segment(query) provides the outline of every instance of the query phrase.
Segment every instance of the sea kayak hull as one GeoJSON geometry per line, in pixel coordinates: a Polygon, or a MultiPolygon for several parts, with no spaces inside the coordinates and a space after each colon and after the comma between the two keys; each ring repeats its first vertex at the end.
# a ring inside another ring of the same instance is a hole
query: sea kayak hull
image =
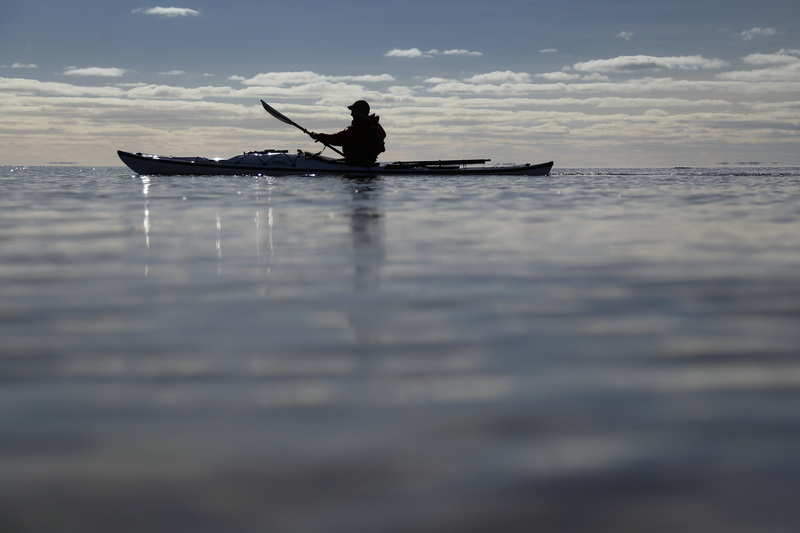
{"type": "Polygon", "coordinates": [[[198,157],[178,157],[126,152],[119,150],[118,154],[123,163],[136,173],[144,175],[254,175],[277,176],[300,175],[506,175],[542,176],[549,174],[554,162],[519,165],[485,165],[490,160],[480,159],[381,163],[371,167],[345,165],[343,161],[306,153],[291,154],[286,151],[274,150],[259,152],[249,152],[226,159],[198,157]]]}

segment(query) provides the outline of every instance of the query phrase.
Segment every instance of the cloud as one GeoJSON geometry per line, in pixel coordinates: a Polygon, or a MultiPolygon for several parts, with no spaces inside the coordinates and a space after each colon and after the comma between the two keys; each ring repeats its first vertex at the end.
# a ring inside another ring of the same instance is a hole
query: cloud
{"type": "Polygon", "coordinates": [[[118,97],[123,95],[123,90],[116,87],[95,87],[79,86],[66,83],[52,82],[43,82],[38,80],[22,78],[0,78],[0,96],[12,94],[23,95],[33,94],[50,96],[65,97],[95,97],[99,98],[118,97]]]}
{"type": "Polygon", "coordinates": [[[585,81],[606,82],[610,80],[608,76],[595,72],[583,76],[582,80],[585,81]]]}
{"type": "Polygon", "coordinates": [[[159,16],[169,18],[192,16],[199,16],[200,12],[194,9],[175,7],[154,7],[152,8],[144,8],[134,9],[131,13],[139,13],[147,15],[159,16]]]}
{"type": "Polygon", "coordinates": [[[35,64],[33,64],[13,63],[10,68],[19,69],[35,69],[39,66],[35,64]]]}
{"type": "Polygon", "coordinates": [[[99,67],[81,68],[69,67],[65,70],[64,75],[71,76],[85,76],[108,77],[122,77],[128,70],[120,68],[107,68],[99,67]]]}
{"type": "Polygon", "coordinates": [[[442,51],[436,49],[432,49],[425,52],[415,47],[416,48],[404,49],[393,49],[383,55],[386,57],[407,58],[422,58],[420,57],[430,58],[437,55],[458,56],[464,56],[479,57],[483,55],[483,52],[472,51],[461,49],[453,49],[442,51]]]}
{"type": "Polygon", "coordinates": [[[769,72],[764,70],[731,74],[719,74],[714,80],[698,80],[676,79],[669,77],[637,77],[621,81],[611,81],[604,77],[591,74],[578,80],[551,81],[547,83],[509,82],[501,83],[491,83],[491,77],[487,77],[483,83],[475,83],[480,77],[474,76],[461,81],[436,78],[425,80],[432,85],[427,90],[430,94],[468,97],[481,96],[491,99],[525,98],[535,94],[555,93],[592,94],[612,93],[619,94],[636,94],[680,92],[706,92],[716,94],[723,92],[748,95],[779,94],[783,93],[792,94],[796,91],[797,81],[800,71],[800,67],[796,70],[788,70],[769,72]],[[758,73],[763,73],[764,79],[759,79],[758,73]]]}
{"type": "Polygon", "coordinates": [[[774,54],[761,54],[759,53],[746,56],[743,60],[745,63],[753,65],[764,65],[791,64],[800,61],[800,50],[791,50],[781,49],[780,51],[774,54]]]}
{"type": "Polygon", "coordinates": [[[615,36],[619,38],[626,40],[630,40],[635,34],[636,33],[626,31],[622,31],[615,36]]]}
{"type": "Polygon", "coordinates": [[[572,74],[565,72],[561,71],[559,72],[541,73],[536,75],[536,77],[544,79],[551,81],[570,81],[580,79],[582,75],[576,74],[572,74]]]}
{"type": "Polygon", "coordinates": [[[773,37],[777,35],[777,30],[773,28],[767,28],[756,27],[744,31],[740,33],[740,38],[746,41],[750,41],[757,37],[773,37]]]}
{"type": "Polygon", "coordinates": [[[443,55],[468,56],[479,57],[483,55],[481,52],[465,50],[466,49],[454,49],[450,50],[446,50],[440,53],[443,55]]]}
{"type": "Polygon", "coordinates": [[[539,53],[546,54],[555,54],[559,52],[559,50],[554,48],[545,48],[547,49],[543,49],[539,50],[539,53]]]}
{"type": "MultiPolygon", "coordinates": [[[[216,85],[196,86],[196,75],[182,83],[180,77],[159,77],[160,84],[151,84],[123,69],[69,67],[70,76],[125,73],[125,77],[88,79],[62,76],[59,83],[0,77],[0,114],[5,120],[0,136],[0,158],[19,157],[8,140],[29,136],[32,144],[47,144],[67,135],[86,139],[86,162],[126,145],[135,149],[195,153],[197,143],[207,143],[217,156],[240,152],[241,147],[260,146],[265,132],[290,142],[304,137],[265,115],[257,102],[261,97],[301,123],[321,129],[337,127],[345,117],[342,106],[360,98],[367,99],[391,127],[391,158],[434,157],[455,153],[470,141],[497,160],[521,160],[533,141],[548,143],[541,150],[557,158],[586,157],[593,165],[605,164],[620,147],[652,141],[649,165],[662,161],[658,157],[696,148],[696,143],[686,143],[687,138],[702,138],[715,147],[735,153],[757,142],[776,144],[773,139],[795,134],[800,118],[797,89],[800,78],[800,49],[775,49],[770,53],[742,54],[735,67],[710,71],[717,60],[701,58],[632,56],[584,62],[594,69],[565,68],[559,72],[510,70],[482,71],[473,69],[465,74],[432,69],[433,77],[380,74],[329,75],[311,71],[279,72],[215,78],[216,85]],[[661,68],[663,72],[656,74],[646,68],[661,68]],[[531,142],[515,142],[524,137],[531,142]]],[[[73,155],[48,154],[48,160],[66,160],[73,155]]],[[[37,72],[17,70],[14,74],[30,74],[37,72]]]]}
{"type": "Polygon", "coordinates": [[[795,84],[800,81],[800,61],[792,63],[747,71],[733,71],[719,74],[717,78],[721,80],[731,81],[746,82],[754,84],[759,83],[763,84],[767,82],[792,82],[795,84]]]}
{"type": "Polygon", "coordinates": [[[528,83],[531,79],[530,74],[510,71],[495,71],[490,73],[475,75],[463,80],[469,83],[484,84],[520,83],[528,83]]]}
{"type": "Polygon", "coordinates": [[[200,100],[208,98],[230,98],[236,96],[237,91],[229,87],[216,87],[210,86],[190,88],[162,85],[155,85],[151,84],[132,88],[125,93],[128,98],[139,99],[174,100],[200,100]]]}
{"type": "Polygon", "coordinates": [[[412,48],[410,49],[393,49],[386,53],[384,57],[410,58],[429,57],[433,56],[423,53],[419,48],[412,48]]]}
{"type": "Polygon", "coordinates": [[[185,75],[187,71],[177,70],[171,70],[173,71],[159,72],[160,75],[171,76],[176,76],[185,75]]]}
{"type": "Polygon", "coordinates": [[[248,79],[237,76],[227,78],[233,81],[240,81],[243,85],[254,86],[278,87],[325,82],[342,82],[371,83],[390,82],[395,81],[394,77],[388,74],[372,75],[338,76],[328,76],[309,71],[299,71],[295,72],[277,72],[260,74],[248,79]]]}
{"type": "Polygon", "coordinates": [[[346,76],[334,76],[329,78],[335,81],[348,81],[370,83],[391,82],[396,80],[392,75],[388,74],[381,74],[379,75],[368,75],[346,76]]]}
{"type": "Polygon", "coordinates": [[[446,78],[436,77],[432,77],[424,80],[425,83],[434,84],[448,83],[454,81],[454,80],[446,78]]]}
{"type": "Polygon", "coordinates": [[[757,67],[763,67],[750,70],[732,71],[720,73],[715,77],[720,80],[754,83],[759,82],[800,82],[800,49],[781,49],[777,53],[769,54],[758,53],[748,55],[742,59],[745,64],[757,67]]]}
{"type": "Polygon", "coordinates": [[[715,68],[721,68],[727,66],[728,62],[718,59],[708,59],[701,56],[687,56],[661,57],[641,55],[634,56],[621,56],[610,59],[601,59],[577,63],[573,66],[574,70],[589,72],[629,72],[645,70],[671,69],[692,70],[715,68]]]}

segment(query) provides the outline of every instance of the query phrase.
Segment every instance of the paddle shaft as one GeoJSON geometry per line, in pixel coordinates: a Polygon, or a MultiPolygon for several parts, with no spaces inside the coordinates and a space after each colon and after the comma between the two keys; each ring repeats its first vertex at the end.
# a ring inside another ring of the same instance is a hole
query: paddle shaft
{"type": "MultiPolygon", "coordinates": [[[[261,100],[262,105],[267,112],[275,118],[284,123],[294,126],[313,138],[312,132],[301,126],[293,121],[270,106],[265,101],[261,100]]],[[[318,141],[335,152],[344,157],[345,157],[341,151],[330,145],[321,141],[318,141]]]]}

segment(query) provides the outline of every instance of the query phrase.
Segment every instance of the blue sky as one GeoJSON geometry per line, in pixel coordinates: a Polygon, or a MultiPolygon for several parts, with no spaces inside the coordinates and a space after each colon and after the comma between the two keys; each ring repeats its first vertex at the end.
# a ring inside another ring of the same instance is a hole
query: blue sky
{"type": "Polygon", "coordinates": [[[386,160],[471,157],[487,157],[496,162],[538,162],[554,159],[558,167],[666,166],[749,162],[800,166],[800,5],[784,1],[736,2],[707,1],[485,0],[379,2],[359,0],[281,2],[234,0],[149,3],[99,0],[4,0],[0,7],[0,164],[43,164],[68,161],[88,165],[117,165],[116,149],[178,155],[230,156],[249,149],[319,149],[302,133],[267,116],[257,100],[264,99],[309,130],[333,132],[350,122],[346,105],[367,98],[388,132],[386,160]]]}

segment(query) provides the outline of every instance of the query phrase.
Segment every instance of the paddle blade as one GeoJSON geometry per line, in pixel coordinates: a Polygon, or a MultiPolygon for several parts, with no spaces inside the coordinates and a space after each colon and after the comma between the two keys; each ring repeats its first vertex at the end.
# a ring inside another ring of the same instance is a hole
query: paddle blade
{"type": "Polygon", "coordinates": [[[262,105],[267,112],[275,118],[282,122],[296,127],[301,129],[305,129],[300,126],[287,117],[282,114],[273,108],[268,104],[262,100],[261,101],[262,105]]]}

